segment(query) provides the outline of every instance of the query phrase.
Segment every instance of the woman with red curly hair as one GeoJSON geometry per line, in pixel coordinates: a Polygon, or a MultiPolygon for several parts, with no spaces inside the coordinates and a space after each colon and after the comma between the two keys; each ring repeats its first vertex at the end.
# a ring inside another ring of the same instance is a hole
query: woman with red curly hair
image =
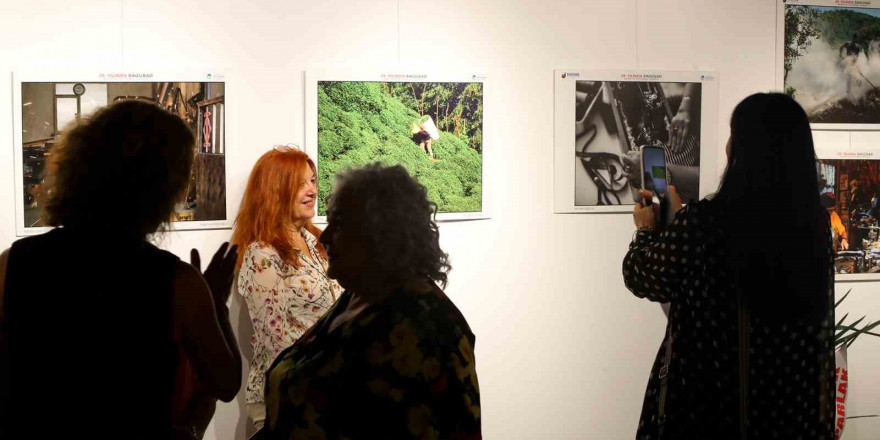
{"type": "Polygon", "coordinates": [[[326,276],[327,254],[318,240],[321,232],[310,220],[314,217],[317,198],[317,181],[314,162],[304,152],[287,147],[277,147],[261,156],[252,170],[236,221],[232,242],[244,250],[239,257],[238,290],[247,304],[254,332],[252,340],[253,355],[246,387],[246,399],[249,416],[257,429],[262,427],[265,416],[264,393],[264,376],[277,354],[292,344],[321,317],[336,300],[341,290],[338,284],[326,276]]]}

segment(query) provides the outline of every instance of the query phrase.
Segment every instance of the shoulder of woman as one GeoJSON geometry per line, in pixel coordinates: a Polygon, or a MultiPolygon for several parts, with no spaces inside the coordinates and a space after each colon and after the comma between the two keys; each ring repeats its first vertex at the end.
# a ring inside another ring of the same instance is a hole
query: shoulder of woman
{"type": "MultiPolygon", "coordinates": [[[[198,297],[210,297],[210,291],[207,284],[199,270],[190,264],[182,260],[177,260],[175,264],[174,287],[174,302],[176,310],[181,311],[192,307],[193,300],[198,301],[198,297]]],[[[179,318],[179,312],[174,315],[179,318]]]]}
{"type": "Polygon", "coordinates": [[[189,292],[194,289],[207,288],[207,285],[201,273],[192,265],[182,260],[176,260],[175,273],[175,290],[182,292],[189,292]]]}
{"type": "Polygon", "coordinates": [[[472,341],[474,336],[465,317],[457,307],[439,287],[435,287],[432,291],[410,294],[416,304],[411,310],[415,315],[411,319],[422,335],[433,340],[437,343],[451,343],[455,346],[463,335],[472,341]]]}
{"type": "Polygon", "coordinates": [[[246,252],[255,254],[270,255],[278,255],[277,250],[270,244],[258,241],[256,241],[249,244],[246,252]]]}
{"type": "Polygon", "coordinates": [[[280,258],[280,256],[276,249],[271,245],[263,242],[253,242],[247,246],[243,259],[243,265],[247,265],[252,261],[258,261],[265,258],[271,261],[280,258]]]}
{"type": "Polygon", "coordinates": [[[700,220],[713,217],[719,212],[720,206],[718,203],[707,199],[695,201],[688,203],[676,216],[676,218],[691,220],[692,219],[700,220]]]}

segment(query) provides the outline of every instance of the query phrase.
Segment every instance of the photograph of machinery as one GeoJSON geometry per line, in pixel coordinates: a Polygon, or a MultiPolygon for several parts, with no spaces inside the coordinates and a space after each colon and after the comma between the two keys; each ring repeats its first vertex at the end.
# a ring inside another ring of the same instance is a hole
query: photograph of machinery
{"type": "Polygon", "coordinates": [[[834,240],[835,260],[835,272],[841,274],[880,273],[880,208],[880,160],[859,160],[819,159],[820,179],[820,194],[823,205],[829,212],[834,240]]]}
{"type": "MultiPolygon", "coordinates": [[[[17,202],[22,204],[25,229],[42,227],[40,197],[44,179],[44,172],[53,147],[58,143],[69,125],[103,107],[122,100],[138,100],[153,103],[178,116],[192,129],[197,140],[193,150],[195,157],[191,179],[184,199],[177,204],[172,222],[193,222],[222,221],[227,219],[226,192],[225,82],[21,82],[21,143],[23,200],[17,202]]],[[[113,200],[108,200],[107,209],[113,210],[113,200]]]]}
{"type": "Polygon", "coordinates": [[[676,186],[684,201],[699,197],[699,181],[702,83],[635,81],[600,81],[578,80],[575,87],[574,160],[575,173],[574,206],[632,205],[638,200],[637,192],[641,185],[640,146],[660,147],[665,150],[671,184],[676,186]]]}

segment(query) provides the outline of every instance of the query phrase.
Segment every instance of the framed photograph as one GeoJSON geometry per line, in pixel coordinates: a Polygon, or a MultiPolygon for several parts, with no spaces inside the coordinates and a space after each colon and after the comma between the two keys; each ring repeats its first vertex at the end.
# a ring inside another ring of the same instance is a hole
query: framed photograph
{"type": "Polygon", "coordinates": [[[317,222],[326,222],[326,201],[332,190],[335,175],[341,171],[379,161],[389,165],[402,165],[427,189],[429,199],[438,205],[437,220],[485,219],[491,216],[489,195],[490,175],[486,160],[492,148],[484,115],[492,115],[486,100],[486,78],[477,74],[451,75],[406,72],[362,73],[308,71],[306,77],[306,150],[316,163],[318,170],[319,194],[317,222]]]}
{"type": "Polygon", "coordinates": [[[776,78],[777,86],[793,97],[805,110],[814,129],[825,130],[880,130],[880,30],[880,0],[777,0],[777,23],[776,78]]]}
{"type": "Polygon", "coordinates": [[[820,181],[820,194],[823,205],[828,211],[831,221],[835,258],[836,281],[875,280],[880,279],[880,200],[880,150],[842,151],[824,150],[817,147],[818,165],[820,181]]]}
{"type": "Polygon", "coordinates": [[[669,183],[675,186],[685,202],[702,197],[713,183],[714,172],[705,172],[716,168],[715,140],[717,136],[718,73],[712,72],[609,71],[555,70],[554,101],[554,213],[629,213],[640,199],[637,192],[642,186],[641,147],[658,147],[664,150],[669,183]]]}
{"type": "MultiPolygon", "coordinates": [[[[60,141],[69,125],[103,107],[122,100],[137,100],[153,103],[178,116],[193,130],[197,140],[193,148],[194,160],[192,174],[185,196],[175,207],[171,228],[177,230],[230,228],[232,223],[226,192],[227,147],[228,79],[223,73],[208,73],[164,74],[145,72],[74,73],[53,71],[17,72],[13,74],[14,141],[16,234],[20,236],[37,234],[50,230],[42,221],[39,194],[43,187],[44,173],[54,145],[60,141]]],[[[113,210],[113,200],[107,200],[107,210],[113,210]]]]}

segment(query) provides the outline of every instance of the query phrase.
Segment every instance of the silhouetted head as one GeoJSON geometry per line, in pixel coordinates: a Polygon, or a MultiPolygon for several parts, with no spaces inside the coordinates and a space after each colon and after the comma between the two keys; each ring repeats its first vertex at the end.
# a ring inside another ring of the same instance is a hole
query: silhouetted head
{"type": "Polygon", "coordinates": [[[328,224],[321,237],[329,257],[328,275],[338,280],[343,287],[356,290],[365,286],[385,285],[391,287],[421,280],[432,280],[444,286],[450,268],[446,255],[439,246],[439,231],[433,218],[437,206],[428,200],[426,188],[413,179],[402,166],[384,166],[378,163],[345,172],[337,176],[336,190],[328,202],[328,224]]]}
{"type": "Polygon", "coordinates": [[[817,289],[828,283],[830,258],[830,225],[827,211],[821,206],[816,160],[809,122],[803,109],[789,96],[777,93],[759,93],[745,98],[735,109],[731,118],[730,153],[724,178],[714,200],[726,206],[724,222],[729,242],[724,245],[731,250],[731,264],[736,271],[740,287],[767,311],[788,314],[823,312],[827,307],[824,294],[816,295],[817,289]]]}
{"type": "Polygon", "coordinates": [[[92,230],[140,239],[158,230],[162,224],[170,220],[176,203],[183,197],[189,181],[194,155],[194,135],[186,124],[179,118],[150,103],[134,101],[122,101],[99,110],[90,117],[84,118],[67,130],[58,145],[53,148],[46,176],[46,187],[43,194],[45,206],[42,215],[48,225],[92,230]]]}
{"type": "Polygon", "coordinates": [[[754,202],[764,200],[780,207],[786,206],[789,200],[804,203],[816,199],[818,183],[815,152],[809,122],[803,109],[789,96],[777,93],[758,93],[750,96],[737,105],[730,120],[730,154],[722,185],[716,198],[731,202],[750,200],[754,202]]]}

